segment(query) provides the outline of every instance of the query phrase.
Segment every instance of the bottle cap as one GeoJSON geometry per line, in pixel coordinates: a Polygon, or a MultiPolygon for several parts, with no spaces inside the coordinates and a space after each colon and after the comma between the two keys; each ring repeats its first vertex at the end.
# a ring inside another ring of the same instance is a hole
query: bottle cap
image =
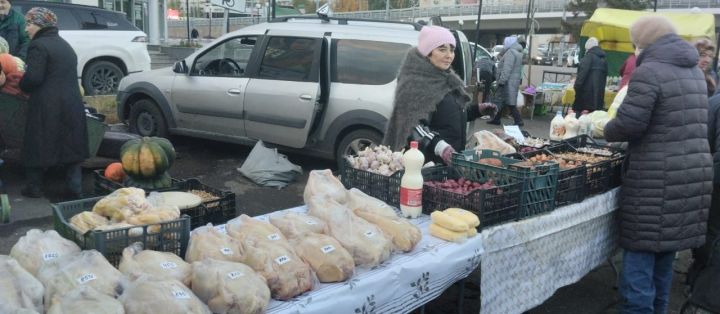
{"type": "Polygon", "coordinates": [[[416,149],[418,149],[418,142],[416,141],[411,141],[410,143],[410,147],[416,149]]]}

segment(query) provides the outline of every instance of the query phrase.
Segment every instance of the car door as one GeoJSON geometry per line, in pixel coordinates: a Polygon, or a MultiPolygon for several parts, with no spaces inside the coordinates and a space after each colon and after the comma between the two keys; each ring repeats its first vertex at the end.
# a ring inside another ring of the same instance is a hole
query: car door
{"type": "Polygon", "coordinates": [[[245,124],[243,114],[244,108],[243,103],[249,79],[246,74],[258,36],[257,35],[232,37],[217,44],[199,54],[194,60],[188,74],[178,74],[173,81],[171,100],[176,111],[177,126],[181,128],[238,137],[245,136],[245,124]]]}
{"type": "Polygon", "coordinates": [[[247,137],[290,147],[299,148],[304,147],[316,116],[322,107],[319,101],[320,88],[319,73],[321,54],[323,47],[324,34],[319,32],[277,31],[269,31],[265,37],[258,58],[259,66],[248,83],[245,98],[245,128],[247,137]]]}

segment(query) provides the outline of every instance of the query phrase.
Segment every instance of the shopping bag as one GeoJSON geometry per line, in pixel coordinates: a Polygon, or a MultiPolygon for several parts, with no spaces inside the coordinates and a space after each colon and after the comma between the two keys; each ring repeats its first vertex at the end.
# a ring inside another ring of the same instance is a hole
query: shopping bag
{"type": "Polygon", "coordinates": [[[290,162],[285,155],[278,153],[276,148],[273,149],[265,147],[262,141],[258,141],[243,164],[238,170],[246,177],[257,184],[263,186],[282,188],[286,186],[302,174],[302,168],[290,162]]]}

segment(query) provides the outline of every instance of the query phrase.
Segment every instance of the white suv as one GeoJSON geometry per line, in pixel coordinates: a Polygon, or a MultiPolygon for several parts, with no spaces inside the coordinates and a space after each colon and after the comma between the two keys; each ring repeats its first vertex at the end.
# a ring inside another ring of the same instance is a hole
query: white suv
{"type": "Polygon", "coordinates": [[[112,11],[90,6],[48,2],[22,1],[12,1],[12,8],[23,14],[33,7],[45,7],[57,14],[59,33],[73,48],[78,58],[78,75],[86,94],[90,95],[115,93],[121,78],[129,74],[144,71],[149,71],[151,62],[147,47],[147,35],[129,22],[123,13],[112,11]]]}

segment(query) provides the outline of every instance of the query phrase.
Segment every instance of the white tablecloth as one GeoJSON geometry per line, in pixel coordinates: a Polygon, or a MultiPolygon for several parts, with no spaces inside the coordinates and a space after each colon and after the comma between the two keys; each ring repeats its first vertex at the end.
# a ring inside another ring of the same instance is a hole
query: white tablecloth
{"type": "MultiPolygon", "coordinates": [[[[374,268],[358,268],[355,275],[347,282],[331,284],[319,284],[311,291],[286,302],[271,300],[267,313],[323,313],[406,313],[438,297],[444,290],[455,282],[468,276],[480,263],[480,257],[483,251],[479,235],[461,244],[449,243],[430,236],[428,232],[430,217],[425,215],[411,221],[420,227],[423,233],[423,238],[413,251],[408,253],[393,253],[391,259],[374,268]]],[[[299,207],[288,210],[300,212],[306,212],[306,207],[299,207]]]]}
{"type": "Polygon", "coordinates": [[[576,282],[607,259],[617,247],[618,232],[615,217],[619,188],[587,199],[583,202],[561,207],[548,214],[517,222],[501,225],[484,230],[481,234],[483,253],[481,260],[481,280],[482,301],[481,313],[521,313],[543,303],[559,288],[576,282]]]}

